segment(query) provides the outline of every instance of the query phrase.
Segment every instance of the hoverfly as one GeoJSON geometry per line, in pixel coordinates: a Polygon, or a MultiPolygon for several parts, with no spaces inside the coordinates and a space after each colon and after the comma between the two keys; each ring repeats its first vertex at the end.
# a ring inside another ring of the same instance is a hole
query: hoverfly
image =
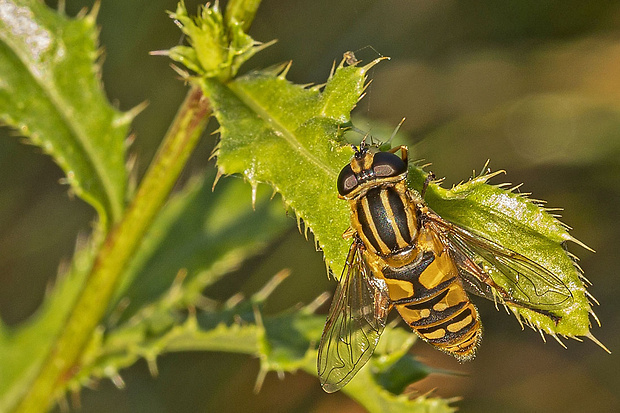
{"type": "Polygon", "coordinates": [[[325,392],[334,392],[346,385],[370,358],[384,329],[389,311],[395,307],[403,319],[421,339],[462,361],[473,359],[481,338],[482,328],[477,309],[471,302],[467,292],[516,307],[526,308],[550,317],[557,323],[560,319],[549,311],[569,305],[573,302],[572,292],[562,280],[537,263],[484,237],[446,221],[428,207],[423,199],[428,179],[421,194],[406,187],[408,170],[407,147],[401,146],[387,152],[373,152],[363,141],[350,163],[341,170],[337,183],[339,197],[348,201],[351,208],[351,227],[345,234],[353,237],[343,273],[332,302],[318,351],[318,373],[325,392]],[[504,288],[493,281],[490,272],[503,275],[504,288]],[[402,157],[396,155],[399,149],[402,157]]]}

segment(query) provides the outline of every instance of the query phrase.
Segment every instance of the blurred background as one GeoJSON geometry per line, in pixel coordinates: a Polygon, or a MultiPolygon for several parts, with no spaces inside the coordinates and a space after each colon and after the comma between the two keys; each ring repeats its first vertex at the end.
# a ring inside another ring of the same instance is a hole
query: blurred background
{"type": "MultiPolygon", "coordinates": [[[[522,331],[515,319],[486,301],[477,299],[486,334],[476,360],[464,365],[418,341],[412,351],[429,366],[457,371],[467,376],[433,375],[415,385],[416,391],[454,399],[460,412],[620,412],[620,305],[618,284],[620,177],[620,1],[542,0],[426,0],[344,0],[338,1],[264,0],[249,33],[259,41],[279,41],[244,65],[244,71],[293,59],[288,78],[297,83],[324,83],[332,64],[350,49],[366,63],[382,54],[393,58],[371,70],[373,82],[355,112],[357,127],[372,132],[395,127],[403,116],[408,119],[401,128],[414,158],[433,162],[432,170],[450,186],[480,170],[488,158],[493,169],[505,169],[509,173],[494,182],[524,183],[521,190],[547,202],[549,207],[563,207],[563,221],[574,228],[571,234],[596,250],[595,254],[571,244],[569,250],[581,257],[581,266],[594,285],[588,290],[602,303],[595,310],[603,325],[592,333],[615,354],[609,355],[591,342],[569,341],[565,350],[552,340],[545,344],[533,330],[522,331]]],[[[1,129],[0,152],[0,313],[7,324],[18,324],[35,311],[62,262],[71,258],[77,234],[89,232],[94,213],[86,204],[67,195],[67,187],[58,184],[62,171],[36,148],[24,145],[8,131],[1,129]]],[[[159,377],[152,379],[143,360],[122,373],[127,389],[119,390],[106,381],[82,393],[82,412],[320,412],[327,411],[360,412],[364,410],[342,394],[325,395],[314,377],[301,372],[281,380],[270,373],[259,395],[252,392],[260,363],[243,355],[190,353],[165,355],[159,360],[159,377]]],[[[146,100],[150,104],[133,124],[139,176],[144,172],[187,90],[164,57],[148,56],[149,51],[169,48],[181,42],[180,32],[164,12],[176,8],[174,0],[136,0],[125,2],[102,2],[98,19],[105,56],[102,79],[109,99],[124,111],[146,100]]],[[[253,292],[283,267],[293,273],[271,297],[265,311],[279,311],[336,288],[327,278],[321,255],[293,228],[279,243],[208,293],[224,299],[237,291],[253,292]]],[[[206,135],[191,162],[185,177],[214,167],[207,160],[215,139],[206,135]]],[[[74,15],[93,1],[66,0],[67,13],[74,15]]],[[[197,2],[187,1],[188,10],[195,11],[197,2]]]]}

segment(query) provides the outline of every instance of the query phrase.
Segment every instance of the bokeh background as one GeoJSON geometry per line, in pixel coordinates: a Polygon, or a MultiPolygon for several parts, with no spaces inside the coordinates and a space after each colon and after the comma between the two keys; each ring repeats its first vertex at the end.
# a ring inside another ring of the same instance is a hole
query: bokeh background
{"type": "MultiPolygon", "coordinates": [[[[620,292],[618,275],[620,240],[620,1],[598,0],[382,0],[264,0],[250,31],[256,40],[279,42],[248,62],[243,70],[294,60],[288,78],[299,83],[324,83],[333,61],[339,61],[344,51],[353,50],[365,62],[384,54],[393,60],[379,64],[370,74],[374,81],[356,111],[356,127],[375,133],[408,118],[401,129],[415,160],[423,158],[433,163],[433,171],[450,185],[466,179],[490,158],[492,168],[509,171],[501,180],[524,184],[521,190],[564,210],[562,219],[573,228],[572,234],[596,250],[595,254],[571,244],[568,249],[580,256],[583,269],[594,285],[589,289],[602,304],[595,309],[603,325],[592,332],[615,353],[610,356],[591,342],[569,341],[565,350],[552,340],[545,344],[533,330],[522,331],[515,319],[484,300],[476,300],[485,326],[485,337],[477,359],[464,365],[420,342],[412,350],[429,366],[457,371],[459,376],[433,374],[415,385],[416,391],[455,399],[460,412],[620,412],[620,292]]],[[[6,324],[20,323],[36,310],[62,262],[71,258],[77,234],[88,232],[95,213],[84,203],[69,196],[59,168],[37,149],[23,144],[7,130],[0,130],[0,315],[6,324]]],[[[127,388],[120,391],[107,381],[81,394],[82,412],[359,412],[364,410],[341,394],[325,395],[314,377],[301,372],[280,380],[271,373],[259,394],[252,392],[259,365],[258,360],[239,355],[194,353],[165,355],[159,361],[160,376],[152,379],[143,360],[122,373],[127,388]]],[[[164,58],[149,56],[148,51],[168,48],[181,42],[180,33],[164,11],[176,8],[173,0],[102,1],[99,21],[104,52],[103,81],[109,99],[124,111],[146,100],[150,104],[133,125],[139,177],[146,168],[187,90],[164,58]]],[[[327,278],[321,256],[294,228],[267,253],[248,264],[208,293],[222,299],[240,290],[247,293],[256,290],[281,268],[291,268],[292,274],[270,299],[266,311],[280,311],[335,287],[327,278]]],[[[185,177],[214,167],[207,160],[215,138],[206,135],[191,162],[185,177]]],[[[66,0],[67,12],[73,15],[93,1],[66,0]]],[[[196,1],[186,1],[189,11],[196,10],[196,1]]]]}

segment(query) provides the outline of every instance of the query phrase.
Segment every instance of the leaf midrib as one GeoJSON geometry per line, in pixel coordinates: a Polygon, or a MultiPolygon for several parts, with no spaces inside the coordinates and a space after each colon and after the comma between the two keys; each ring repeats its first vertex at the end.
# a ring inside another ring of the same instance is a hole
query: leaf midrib
{"type": "Polygon", "coordinates": [[[301,141],[297,139],[296,135],[285,126],[277,119],[270,114],[260,103],[249,94],[245,92],[241,86],[231,81],[229,84],[225,85],[235,96],[255,113],[272,129],[280,133],[288,145],[317,167],[325,172],[328,176],[334,180],[338,172],[324,163],[304,146],[301,141]]]}

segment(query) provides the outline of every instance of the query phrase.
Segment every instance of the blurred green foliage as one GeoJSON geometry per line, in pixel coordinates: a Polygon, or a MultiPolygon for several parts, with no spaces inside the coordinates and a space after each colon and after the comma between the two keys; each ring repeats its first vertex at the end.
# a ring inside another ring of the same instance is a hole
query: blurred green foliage
{"type": "MultiPolygon", "coordinates": [[[[596,250],[596,255],[570,245],[593,286],[589,290],[603,304],[595,309],[604,326],[593,333],[613,351],[620,345],[618,286],[615,273],[620,225],[617,220],[620,198],[620,86],[617,74],[620,69],[620,1],[409,1],[345,0],[341,2],[264,0],[249,33],[255,38],[280,40],[241,68],[263,67],[275,61],[294,60],[288,77],[296,82],[325,81],[325,69],[346,50],[358,50],[355,55],[367,62],[377,57],[375,50],[393,59],[369,73],[374,80],[357,111],[356,127],[373,131],[408,117],[402,129],[415,159],[421,157],[433,163],[432,170],[452,184],[466,179],[489,158],[493,168],[508,170],[507,180],[526,183],[521,190],[548,201],[549,206],[564,207],[563,220],[574,228],[572,234],[596,250]]],[[[413,349],[428,365],[469,373],[467,378],[433,374],[415,386],[421,394],[433,389],[444,397],[463,396],[457,404],[462,412],[620,411],[618,356],[608,355],[590,343],[569,342],[567,351],[552,342],[544,345],[533,331],[521,332],[516,322],[486,302],[477,301],[486,330],[480,353],[473,362],[463,366],[420,342],[413,349]]],[[[63,175],[50,159],[12,139],[2,139],[0,153],[1,188],[0,217],[0,313],[7,324],[17,324],[37,308],[60,260],[71,258],[76,234],[89,231],[94,213],[86,204],[66,196],[66,187],[56,183],[63,175]]],[[[324,395],[314,377],[298,373],[282,383],[269,374],[259,395],[251,393],[260,364],[244,356],[213,354],[175,354],[161,358],[158,378],[153,379],[143,361],[123,373],[127,388],[122,392],[104,380],[96,391],[83,391],[81,400],[84,412],[239,411],[361,411],[343,395],[324,395]]],[[[125,111],[147,99],[150,107],[132,124],[137,140],[130,150],[137,155],[139,176],[143,172],[187,90],[169,68],[167,59],[148,56],[148,51],[170,48],[180,37],[163,10],[174,10],[176,1],[103,2],[98,21],[105,53],[102,78],[109,98],[125,111]]],[[[236,275],[220,282],[208,292],[223,299],[240,289],[250,294],[284,266],[293,271],[264,309],[274,312],[311,299],[335,286],[327,280],[320,254],[297,233],[290,233],[267,255],[243,265],[236,275]]],[[[213,166],[207,162],[214,138],[206,138],[194,155],[186,176],[213,166]]],[[[69,15],[92,5],[91,1],[66,0],[69,15]]],[[[198,4],[187,1],[190,12],[198,4]]]]}

